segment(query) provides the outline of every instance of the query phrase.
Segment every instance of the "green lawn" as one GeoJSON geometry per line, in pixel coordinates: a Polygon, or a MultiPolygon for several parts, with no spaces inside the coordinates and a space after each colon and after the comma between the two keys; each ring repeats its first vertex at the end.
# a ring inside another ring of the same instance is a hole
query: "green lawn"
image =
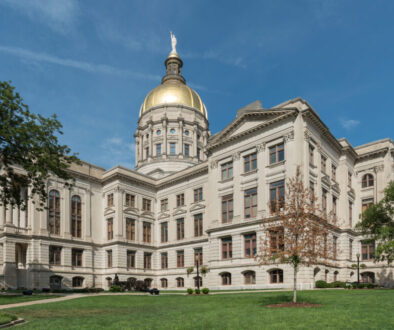
{"type": "Polygon", "coordinates": [[[202,296],[181,296],[177,295],[153,296],[105,296],[89,297],[54,303],[9,309],[8,312],[24,318],[30,322],[18,327],[23,329],[163,329],[320,329],[394,329],[394,290],[324,290],[299,292],[300,301],[323,304],[323,307],[307,308],[272,308],[264,307],[268,304],[280,303],[291,299],[291,292],[273,292],[230,294],[202,296]]]}
{"type": "Polygon", "coordinates": [[[59,296],[54,295],[34,295],[30,296],[18,295],[0,295],[0,305],[11,304],[12,304],[29,301],[33,301],[37,300],[55,298],[59,296]]]}

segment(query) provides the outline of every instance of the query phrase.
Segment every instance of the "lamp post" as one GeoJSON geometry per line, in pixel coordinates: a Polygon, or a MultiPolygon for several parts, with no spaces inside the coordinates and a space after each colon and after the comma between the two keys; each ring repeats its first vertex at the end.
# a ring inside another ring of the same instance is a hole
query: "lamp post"
{"type": "Polygon", "coordinates": [[[195,258],[196,263],[197,273],[197,289],[200,290],[199,271],[199,257],[197,254],[195,258]]]}
{"type": "Polygon", "coordinates": [[[360,283],[360,271],[359,273],[360,267],[360,253],[357,253],[357,278],[358,286],[360,283]]]}

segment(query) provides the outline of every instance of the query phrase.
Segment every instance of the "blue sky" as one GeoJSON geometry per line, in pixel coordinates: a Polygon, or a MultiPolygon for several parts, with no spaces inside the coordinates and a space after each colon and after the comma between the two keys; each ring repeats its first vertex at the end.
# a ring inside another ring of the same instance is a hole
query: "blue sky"
{"type": "Polygon", "coordinates": [[[139,108],[146,94],[158,84],[164,72],[163,62],[170,50],[169,31],[174,31],[178,40],[177,50],[184,61],[183,74],[189,85],[197,90],[207,107],[212,134],[221,130],[234,118],[238,109],[258,99],[268,108],[294,97],[300,96],[308,101],[337,138],[346,137],[354,146],[387,137],[393,139],[394,115],[392,98],[394,91],[394,1],[299,0],[279,1],[212,1],[40,0],[0,0],[0,80],[12,81],[32,111],[48,115],[56,113],[64,126],[61,141],[69,145],[84,160],[106,168],[119,164],[134,168],[134,134],[137,124],[139,108]]]}

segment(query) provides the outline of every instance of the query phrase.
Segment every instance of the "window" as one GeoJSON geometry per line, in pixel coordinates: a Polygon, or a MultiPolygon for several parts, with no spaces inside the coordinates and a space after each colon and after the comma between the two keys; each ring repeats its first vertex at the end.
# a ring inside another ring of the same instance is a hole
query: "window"
{"type": "Polygon", "coordinates": [[[362,274],[361,272],[361,277],[362,283],[375,283],[375,274],[372,272],[363,272],[362,274]]]}
{"type": "Polygon", "coordinates": [[[255,170],[257,167],[257,153],[253,153],[244,157],[244,172],[246,173],[255,170]]]}
{"type": "Polygon", "coordinates": [[[350,172],[348,172],[348,186],[351,187],[352,185],[352,173],[350,172]]]}
{"type": "Polygon", "coordinates": [[[269,148],[269,150],[270,164],[274,164],[279,162],[284,161],[284,145],[285,144],[282,143],[278,144],[269,148]]]}
{"type": "Polygon", "coordinates": [[[338,238],[334,236],[333,239],[333,258],[334,260],[337,259],[337,242],[338,238]]]}
{"type": "Polygon", "coordinates": [[[114,197],[113,193],[111,193],[107,195],[107,207],[113,207],[114,205],[114,197]]]}
{"type": "Polygon", "coordinates": [[[107,266],[108,268],[112,268],[112,250],[107,250],[107,266]]]}
{"type": "Polygon", "coordinates": [[[338,277],[338,271],[335,271],[333,275],[335,275],[333,277],[333,281],[336,282],[338,277]]]}
{"type": "Polygon", "coordinates": [[[170,155],[175,155],[176,153],[176,143],[172,142],[169,143],[170,147],[169,150],[170,148],[170,155]]]}
{"type": "Polygon", "coordinates": [[[202,214],[198,214],[194,215],[194,236],[197,237],[202,236],[203,234],[203,219],[202,214]]]}
{"type": "Polygon", "coordinates": [[[367,199],[363,199],[362,202],[362,213],[364,213],[367,208],[374,204],[374,202],[373,198],[369,198],[367,199]]]}
{"type": "Polygon", "coordinates": [[[134,219],[126,218],[126,239],[129,240],[135,240],[135,221],[134,219]]]}
{"type": "Polygon", "coordinates": [[[189,136],[190,132],[189,134],[189,130],[185,130],[184,133],[186,136],[189,136]]]}
{"type": "Polygon", "coordinates": [[[190,153],[190,145],[188,144],[184,144],[184,155],[187,157],[189,157],[190,153]]]}
{"type": "Polygon", "coordinates": [[[194,278],[194,285],[195,287],[199,287],[201,288],[203,286],[202,277],[200,276],[197,277],[196,275],[194,278]]]}
{"type": "Polygon", "coordinates": [[[151,200],[149,199],[143,198],[143,211],[151,211],[151,200]]]}
{"type": "Polygon", "coordinates": [[[332,164],[332,168],[331,166],[332,172],[332,178],[335,182],[336,180],[336,166],[332,164]]]}
{"type": "Polygon", "coordinates": [[[72,197],[71,202],[71,233],[73,237],[77,237],[80,238],[81,236],[81,229],[82,225],[81,214],[81,199],[80,197],[76,195],[72,197]]]}
{"type": "Polygon", "coordinates": [[[177,252],[177,267],[180,268],[184,267],[184,251],[182,250],[178,251],[177,252]]]}
{"type": "Polygon", "coordinates": [[[161,242],[163,243],[168,242],[168,222],[164,222],[160,224],[161,228],[161,242]]]}
{"type": "Polygon", "coordinates": [[[144,256],[144,269],[151,269],[151,258],[152,254],[150,253],[146,253],[145,251],[144,256]]]}
{"type": "Polygon", "coordinates": [[[270,283],[283,283],[283,270],[279,269],[274,269],[276,270],[272,270],[269,272],[270,278],[270,283]]]}
{"type": "Polygon", "coordinates": [[[159,156],[157,157],[161,156],[162,151],[161,150],[161,146],[163,146],[159,143],[160,144],[156,144],[156,156],[159,156]]]}
{"type": "Polygon", "coordinates": [[[164,198],[166,199],[162,199],[160,204],[161,208],[161,212],[162,212],[168,211],[168,198],[164,198]]]}
{"type": "Polygon", "coordinates": [[[233,177],[233,162],[231,161],[221,165],[221,181],[229,179],[233,177]]]}
{"type": "Polygon", "coordinates": [[[159,128],[156,132],[157,135],[161,135],[161,130],[159,128]]]}
{"type": "Polygon", "coordinates": [[[327,211],[327,192],[324,188],[322,191],[322,209],[325,214],[327,211]]]}
{"type": "Polygon", "coordinates": [[[256,276],[254,271],[248,271],[244,273],[244,283],[247,285],[256,284],[256,276]]]}
{"type": "Polygon", "coordinates": [[[176,277],[177,287],[179,288],[184,287],[184,279],[182,277],[178,277],[177,279],[176,277]]]}
{"type": "Polygon", "coordinates": [[[197,148],[197,159],[200,159],[201,149],[199,148],[197,148]]]}
{"type": "Polygon", "coordinates": [[[352,221],[353,207],[353,203],[349,201],[349,226],[352,227],[352,221]]]}
{"type": "Polygon", "coordinates": [[[372,174],[365,174],[362,179],[362,188],[370,187],[374,185],[374,178],[372,174]]]}
{"type": "Polygon", "coordinates": [[[53,246],[49,246],[49,264],[52,265],[61,265],[61,252],[62,248],[61,247],[53,246]]]}
{"type": "Polygon", "coordinates": [[[177,220],[177,240],[180,240],[184,238],[184,219],[182,218],[177,220]]]}
{"type": "Polygon", "coordinates": [[[313,145],[309,144],[309,163],[310,165],[314,165],[314,151],[315,147],[314,149],[313,145]]]}
{"type": "Polygon", "coordinates": [[[60,195],[58,191],[56,190],[51,190],[49,193],[49,229],[50,234],[60,235],[60,195]]]}
{"type": "Polygon", "coordinates": [[[244,235],[245,249],[245,257],[254,257],[256,254],[256,234],[254,233],[252,234],[250,234],[244,235]]]}
{"type": "Polygon", "coordinates": [[[83,250],[79,249],[72,249],[72,266],[77,267],[82,267],[82,262],[83,250]]]}
{"type": "Polygon", "coordinates": [[[127,207],[135,207],[135,196],[131,194],[127,193],[125,195],[125,203],[127,207]]]}
{"type": "Polygon", "coordinates": [[[146,278],[145,280],[144,278],[144,283],[147,288],[150,288],[152,283],[152,279],[148,278],[146,278]]]}
{"type": "Polygon", "coordinates": [[[285,198],[285,191],[284,180],[281,180],[270,184],[270,198],[271,212],[275,212],[280,210],[283,207],[285,198]]]}
{"type": "Polygon", "coordinates": [[[363,241],[365,242],[361,242],[361,248],[362,256],[362,260],[372,260],[374,259],[375,249],[375,242],[373,241],[363,241]]]}
{"type": "Polygon", "coordinates": [[[167,269],[168,267],[168,255],[165,251],[164,253],[161,253],[161,269],[167,269]]]}
{"type": "Polygon", "coordinates": [[[257,216],[257,188],[251,188],[253,189],[249,189],[244,192],[244,214],[245,218],[253,218],[257,216]]]}
{"type": "Polygon", "coordinates": [[[332,210],[334,215],[337,215],[337,199],[334,195],[332,201],[332,210]]]}
{"type": "Polygon", "coordinates": [[[226,238],[222,238],[222,259],[231,259],[232,257],[232,238],[230,237],[226,238]]]}
{"type": "Polygon", "coordinates": [[[353,258],[353,240],[351,239],[349,239],[349,259],[352,260],[353,258]]]}
{"type": "Polygon", "coordinates": [[[233,218],[233,195],[229,195],[222,197],[222,223],[231,223],[233,218]]]}
{"type": "Polygon", "coordinates": [[[83,285],[84,278],[82,277],[73,277],[72,280],[72,286],[75,287],[82,287],[83,285]]]}
{"type": "Polygon", "coordinates": [[[196,248],[194,251],[194,264],[196,267],[197,263],[197,259],[200,267],[203,263],[203,253],[202,248],[196,248]]]}
{"type": "Polygon", "coordinates": [[[147,222],[143,222],[143,242],[150,243],[151,241],[151,224],[147,222]]]}
{"type": "Polygon", "coordinates": [[[321,155],[321,171],[326,174],[327,160],[327,158],[325,156],[321,155]]]}
{"type": "Polygon", "coordinates": [[[176,195],[176,203],[177,207],[185,206],[184,205],[184,193],[176,195]]]}
{"type": "Polygon", "coordinates": [[[202,187],[200,188],[194,189],[194,202],[199,202],[203,200],[203,189],[202,187]]]}
{"type": "Polygon", "coordinates": [[[275,254],[283,251],[284,249],[284,229],[281,227],[277,227],[279,228],[274,228],[269,230],[270,240],[270,244],[271,254],[275,254]]]}
{"type": "Polygon", "coordinates": [[[145,150],[145,157],[148,158],[150,156],[149,147],[146,147],[145,150]]]}
{"type": "Polygon", "coordinates": [[[107,240],[112,240],[113,238],[113,218],[109,218],[108,220],[107,218],[107,240]]]}
{"type": "Polygon", "coordinates": [[[170,131],[171,134],[175,134],[175,129],[173,128],[171,128],[170,131]]]}
{"type": "Polygon", "coordinates": [[[135,268],[135,262],[136,252],[134,251],[127,251],[127,267],[130,268],[135,268]]]}
{"type": "Polygon", "coordinates": [[[231,285],[231,273],[229,273],[225,272],[227,273],[222,273],[221,275],[222,281],[222,285],[231,285]]]}
{"type": "Polygon", "coordinates": [[[311,180],[310,182],[310,186],[309,189],[310,195],[310,197],[311,195],[310,200],[313,206],[315,203],[315,191],[314,184],[311,180]]]}
{"type": "Polygon", "coordinates": [[[161,281],[161,287],[163,288],[167,288],[168,286],[168,280],[165,278],[163,278],[159,281],[161,281]]]}

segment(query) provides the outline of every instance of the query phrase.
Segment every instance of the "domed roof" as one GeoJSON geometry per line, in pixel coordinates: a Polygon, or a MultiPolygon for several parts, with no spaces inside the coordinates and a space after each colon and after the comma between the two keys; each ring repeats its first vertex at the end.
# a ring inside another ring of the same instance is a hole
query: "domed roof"
{"type": "Polygon", "coordinates": [[[207,111],[198,93],[186,85],[185,79],[181,76],[181,70],[183,63],[181,59],[177,53],[171,52],[165,61],[165,65],[167,69],[166,74],[163,78],[161,84],[148,93],[140,109],[140,117],[148,110],[153,107],[161,105],[183,105],[194,108],[202,114],[207,119],[207,111]]]}

